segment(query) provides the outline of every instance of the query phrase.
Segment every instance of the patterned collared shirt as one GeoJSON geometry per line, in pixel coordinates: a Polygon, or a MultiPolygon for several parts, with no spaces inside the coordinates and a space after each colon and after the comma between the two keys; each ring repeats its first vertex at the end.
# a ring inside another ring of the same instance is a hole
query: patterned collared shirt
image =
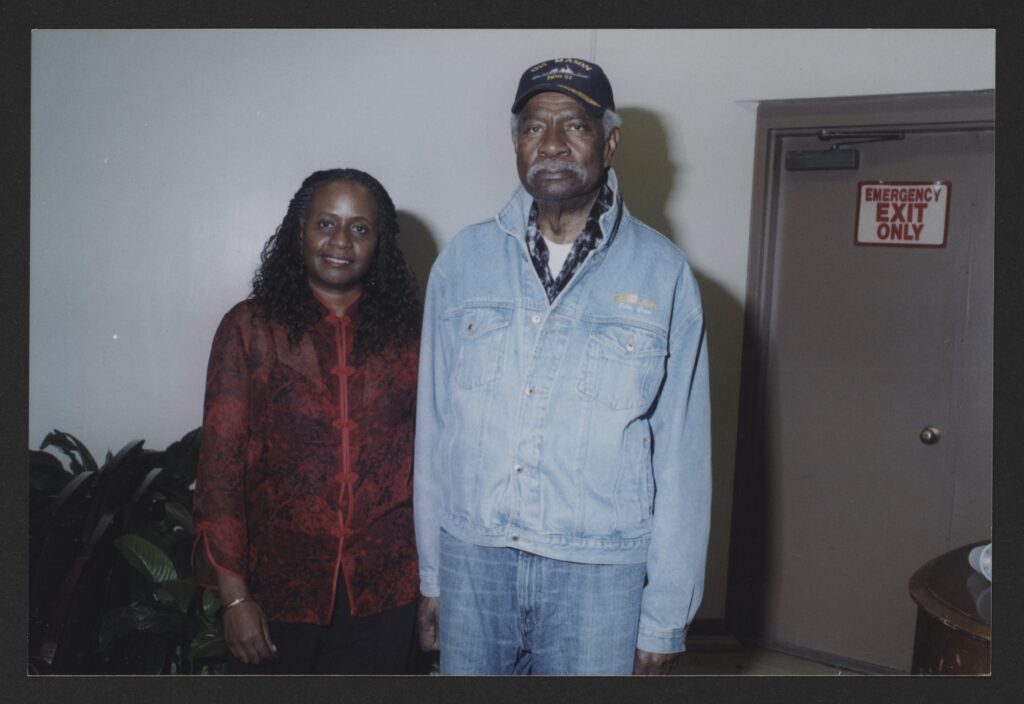
{"type": "Polygon", "coordinates": [[[614,195],[610,186],[605,182],[591,209],[585,225],[576,240],[559,274],[553,277],[548,264],[549,252],[543,236],[537,224],[538,208],[536,201],[532,204],[527,226],[526,239],[527,247],[534,267],[543,285],[550,303],[558,296],[591,252],[604,237],[599,224],[599,218],[613,205],[614,195]]]}

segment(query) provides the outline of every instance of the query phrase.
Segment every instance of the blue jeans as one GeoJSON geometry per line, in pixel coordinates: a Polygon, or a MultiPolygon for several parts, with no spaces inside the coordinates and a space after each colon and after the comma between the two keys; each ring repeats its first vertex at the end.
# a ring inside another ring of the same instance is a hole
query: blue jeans
{"type": "Polygon", "coordinates": [[[605,565],[577,563],[551,559],[511,548],[478,546],[465,543],[441,530],[440,670],[442,674],[518,674],[561,675],[631,674],[637,640],[641,601],[646,569],[645,564],[605,565]]]}

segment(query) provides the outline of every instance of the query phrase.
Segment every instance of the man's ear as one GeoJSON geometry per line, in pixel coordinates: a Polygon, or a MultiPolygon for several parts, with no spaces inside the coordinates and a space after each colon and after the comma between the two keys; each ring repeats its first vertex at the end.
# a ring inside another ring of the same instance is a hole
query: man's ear
{"type": "Polygon", "coordinates": [[[605,168],[609,168],[613,156],[617,148],[620,137],[620,131],[618,127],[614,127],[611,131],[605,141],[603,152],[603,164],[605,168]]]}

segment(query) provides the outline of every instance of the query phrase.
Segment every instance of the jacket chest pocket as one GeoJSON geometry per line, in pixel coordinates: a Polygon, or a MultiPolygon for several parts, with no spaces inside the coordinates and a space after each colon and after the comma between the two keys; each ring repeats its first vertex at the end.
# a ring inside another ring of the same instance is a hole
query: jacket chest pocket
{"type": "Polygon", "coordinates": [[[459,385],[465,388],[472,388],[494,382],[502,376],[510,326],[513,312],[511,308],[468,308],[455,318],[457,329],[458,355],[454,375],[459,385]]]}
{"type": "Polygon", "coordinates": [[[582,396],[615,410],[646,407],[652,402],[663,378],[667,351],[667,338],[664,334],[623,324],[605,324],[596,328],[587,342],[578,389],[582,396]]]}

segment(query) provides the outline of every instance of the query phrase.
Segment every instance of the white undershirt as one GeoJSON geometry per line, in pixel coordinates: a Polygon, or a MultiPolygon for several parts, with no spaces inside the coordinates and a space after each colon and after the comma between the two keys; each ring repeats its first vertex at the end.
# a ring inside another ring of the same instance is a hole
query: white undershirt
{"type": "Polygon", "coordinates": [[[548,249],[549,254],[548,261],[548,267],[553,279],[557,279],[570,252],[574,243],[561,244],[557,244],[546,238],[545,243],[548,249]]]}

